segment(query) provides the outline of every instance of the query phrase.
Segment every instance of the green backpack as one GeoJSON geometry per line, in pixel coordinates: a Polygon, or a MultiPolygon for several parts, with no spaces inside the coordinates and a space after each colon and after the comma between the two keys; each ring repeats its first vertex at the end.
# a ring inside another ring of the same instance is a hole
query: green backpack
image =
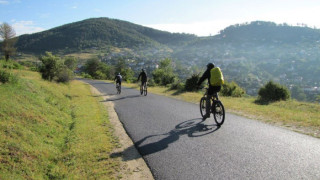
{"type": "Polygon", "coordinates": [[[224,80],[223,75],[220,68],[218,67],[214,67],[216,68],[212,68],[210,71],[210,85],[213,86],[220,86],[224,84],[224,80]]]}

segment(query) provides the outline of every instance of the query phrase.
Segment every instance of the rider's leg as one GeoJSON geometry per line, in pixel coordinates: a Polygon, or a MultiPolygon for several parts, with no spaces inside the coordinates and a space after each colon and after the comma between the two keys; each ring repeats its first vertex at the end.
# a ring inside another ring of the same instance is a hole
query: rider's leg
{"type": "Polygon", "coordinates": [[[209,86],[206,98],[206,113],[204,117],[205,120],[207,118],[210,117],[211,101],[212,97],[214,93],[214,89],[212,85],[211,87],[209,84],[209,86]]]}
{"type": "Polygon", "coordinates": [[[206,99],[206,112],[205,116],[206,118],[210,117],[211,100],[212,96],[211,94],[207,94],[206,99]]]}

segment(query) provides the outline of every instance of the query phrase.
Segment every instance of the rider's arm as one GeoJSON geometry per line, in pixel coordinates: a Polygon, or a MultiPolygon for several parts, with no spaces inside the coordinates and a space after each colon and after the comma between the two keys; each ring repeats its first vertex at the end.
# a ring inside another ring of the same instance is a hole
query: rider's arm
{"type": "Polygon", "coordinates": [[[206,70],[202,76],[199,80],[197,84],[199,87],[201,85],[204,80],[210,77],[210,70],[206,70]]]}

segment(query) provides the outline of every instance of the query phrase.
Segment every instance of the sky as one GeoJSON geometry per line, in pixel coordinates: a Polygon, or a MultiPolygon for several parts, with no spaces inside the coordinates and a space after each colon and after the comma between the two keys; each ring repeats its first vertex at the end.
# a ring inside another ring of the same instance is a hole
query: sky
{"type": "Polygon", "coordinates": [[[99,17],[105,17],[127,21],[141,25],[171,32],[176,32],[194,34],[198,36],[208,36],[218,34],[220,30],[235,24],[256,21],[256,20],[276,22],[277,24],[286,23],[290,25],[305,24],[311,27],[320,28],[320,0],[0,0],[0,23],[8,22],[15,30],[17,35],[25,34],[29,34],[49,29],[66,24],[90,18],[99,17]]]}

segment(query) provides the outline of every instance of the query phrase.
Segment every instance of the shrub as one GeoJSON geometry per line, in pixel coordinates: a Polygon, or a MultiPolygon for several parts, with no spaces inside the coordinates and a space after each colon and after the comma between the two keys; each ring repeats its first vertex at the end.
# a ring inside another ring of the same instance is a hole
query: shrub
{"type": "Polygon", "coordinates": [[[11,60],[9,61],[7,61],[3,63],[2,67],[8,69],[22,69],[22,66],[18,63],[11,60]]]}
{"type": "Polygon", "coordinates": [[[171,60],[169,59],[165,59],[161,61],[160,62],[160,67],[152,72],[152,76],[154,80],[155,83],[159,85],[167,86],[169,84],[175,83],[174,82],[176,78],[176,76],[173,72],[173,69],[171,64],[171,60]]]}
{"type": "Polygon", "coordinates": [[[149,79],[148,82],[148,86],[150,87],[154,87],[156,85],[153,79],[149,79]]]}
{"type": "Polygon", "coordinates": [[[92,79],[92,76],[91,75],[84,72],[82,72],[81,75],[84,79],[85,78],[92,79]]]}
{"type": "Polygon", "coordinates": [[[0,68],[0,82],[3,83],[17,83],[18,81],[18,77],[15,75],[6,71],[7,70],[1,70],[0,68]]]}
{"type": "Polygon", "coordinates": [[[175,81],[177,82],[172,83],[170,87],[170,90],[175,90],[182,91],[184,88],[184,84],[179,81],[175,81]]]}
{"type": "Polygon", "coordinates": [[[48,52],[46,52],[46,55],[39,58],[41,60],[42,64],[41,68],[40,69],[40,73],[42,74],[42,78],[46,80],[52,81],[56,75],[58,71],[59,65],[60,64],[59,62],[61,61],[59,57],[52,55],[52,53],[48,52]]]}
{"type": "Polygon", "coordinates": [[[193,74],[191,77],[186,80],[185,85],[185,90],[188,91],[196,91],[197,89],[197,84],[200,78],[200,75],[198,74],[193,74]]]}
{"type": "Polygon", "coordinates": [[[1,83],[5,83],[9,82],[10,77],[10,73],[4,70],[1,70],[0,68],[0,81],[1,83]]]}
{"type": "Polygon", "coordinates": [[[100,80],[105,79],[106,79],[106,74],[105,74],[99,70],[98,69],[95,73],[94,77],[97,79],[102,79],[100,80]]]}
{"type": "Polygon", "coordinates": [[[271,102],[283,100],[288,100],[290,97],[290,93],[288,89],[286,87],[276,83],[269,81],[264,87],[260,88],[259,93],[258,91],[259,98],[258,96],[258,101],[267,102],[271,102]]]}
{"type": "Polygon", "coordinates": [[[57,82],[67,83],[68,82],[73,78],[73,74],[72,69],[71,71],[68,67],[64,66],[65,67],[62,67],[58,70],[57,75],[57,82]]]}
{"type": "Polygon", "coordinates": [[[242,97],[245,93],[245,91],[236,83],[232,81],[231,83],[225,82],[226,83],[222,85],[222,88],[220,94],[221,92],[221,95],[225,96],[238,97],[242,97]]]}

